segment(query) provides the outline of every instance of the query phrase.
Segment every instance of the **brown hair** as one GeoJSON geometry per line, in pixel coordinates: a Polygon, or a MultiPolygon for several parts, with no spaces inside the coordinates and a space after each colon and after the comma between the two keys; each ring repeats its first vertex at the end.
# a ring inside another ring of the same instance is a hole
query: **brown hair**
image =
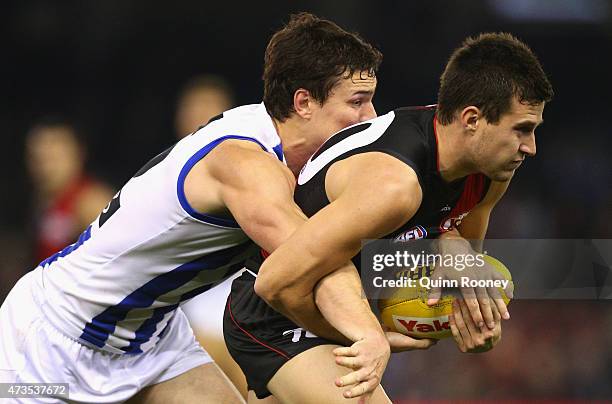
{"type": "Polygon", "coordinates": [[[294,112],[293,99],[295,91],[301,88],[308,90],[313,98],[322,104],[330,94],[332,89],[341,78],[352,77],[354,72],[364,71],[373,77],[382,60],[382,53],[354,33],[347,32],[331,21],[319,18],[309,13],[301,13],[296,15],[292,15],[288,24],[272,36],[266,49],[264,60],[264,94],[263,101],[269,113],[276,119],[283,121],[294,112]]]}
{"type": "Polygon", "coordinates": [[[490,123],[497,123],[502,115],[510,110],[512,98],[516,96],[521,103],[536,104],[550,101],[554,94],[552,87],[537,58],[527,45],[508,33],[485,33],[473,38],[467,38],[460,47],[454,51],[440,79],[440,87],[438,95],[438,120],[443,124],[451,124],[457,111],[471,104],[481,109],[484,116],[490,123]]]}

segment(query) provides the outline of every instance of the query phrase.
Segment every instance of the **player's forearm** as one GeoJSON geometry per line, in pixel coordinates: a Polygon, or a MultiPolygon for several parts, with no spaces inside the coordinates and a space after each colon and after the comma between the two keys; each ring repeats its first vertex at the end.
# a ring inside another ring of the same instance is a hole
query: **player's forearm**
{"type": "Polygon", "coordinates": [[[314,241],[302,239],[296,242],[288,242],[282,245],[266,259],[260,268],[255,286],[255,293],[261,297],[272,307],[283,314],[298,310],[304,310],[303,303],[307,296],[313,296],[314,290],[317,283],[322,278],[348,262],[349,256],[339,261],[336,256],[318,251],[313,253],[311,247],[314,241]]]}
{"type": "Polygon", "coordinates": [[[294,205],[288,203],[284,205],[275,201],[274,203],[268,201],[268,203],[254,204],[250,207],[242,209],[237,219],[241,227],[249,237],[259,246],[271,254],[283,243],[302,225],[306,222],[306,218],[300,210],[294,205]],[[263,210],[267,211],[265,214],[259,213],[263,210]]]}
{"type": "Polygon", "coordinates": [[[256,293],[271,307],[301,327],[320,337],[334,341],[344,345],[349,343],[349,340],[327,322],[315,304],[314,291],[310,290],[305,293],[299,293],[291,289],[283,289],[277,290],[273,293],[269,293],[270,289],[265,282],[261,282],[260,276],[258,276],[255,286],[256,293]]]}
{"type": "Polygon", "coordinates": [[[298,325],[303,328],[322,338],[328,339],[343,345],[347,345],[353,342],[333,327],[323,316],[317,307],[315,303],[314,293],[310,293],[305,296],[294,296],[282,299],[275,302],[266,302],[277,311],[284,315],[298,325]]]}
{"type": "Polygon", "coordinates": [[[378,320],[372,312],[366,299],[362,299],[362,290],[359,276],[352,262],[326,276],[318,283],[313,292],[302,293],[286,292],[292,289],[284,289],[274,294],[263,294],[263,298],[272,307],[302,327],[321,337],[333,340],[342,344],[346,344],[375,335],[379,336],[383,341],[385,337],[378,320]]]}
{"type": "Polygon", "coordinates": [[[377,318],[371,310],[367,300],[362,295],[361,280],[354,266],[349,264],[333,272],[321,280],[315,288],[315,300],[318,308],[328,322],[345,336],[352,341],[357,341],[373,335],[378,335],[385,340],[384,333],[377,318]]]}

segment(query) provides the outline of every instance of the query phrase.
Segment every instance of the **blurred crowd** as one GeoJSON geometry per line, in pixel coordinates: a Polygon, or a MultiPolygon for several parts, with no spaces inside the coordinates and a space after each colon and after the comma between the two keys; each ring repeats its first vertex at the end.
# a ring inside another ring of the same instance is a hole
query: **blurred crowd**
{"type": "MultiPolygon", "coordinates": [[[[76,237],[101,211],[121,185],[141,165],[167,145],[191,133],[214,116],[236,105],[260,101],[243,89],[236,91],[245,81],[216,74],[194,74],[186,69],[165,88],[153,96],[143,89],[130,99],[117,100],[118,105],[127,106],[132,115],[115,114],[113,119],[122,120],[121,135],[113,135],[111,145],[105,143],[104,132],[117,126],[101,121],[74,103],[63,109],[72,113],[56,114],[57,108],[36,105],[36,114],[21,114],[21,124],[7,125],[8,129],[21,129],[17,136],[21,156],[7,156],[13,164],[2,166],[10,189],[3,189],[0,235],[0,303],[18,278],[48,256],[74,241],[76,237]],[[167,128],[174,127],[174,135],[161,135],[155,124],[167,128]],[[129,143],[139,144],[123,153],[113,151],[129,143]],[[160,102],[160,96],[173,100],[171,108],[168,101],[160,102]]],[[[509,308],[513,319],[504,324],[502,342],[491,352],[484,354],[461,354],[450,340],[442,342],[428,351],[393,355],[383,383],[392,400],[465,399],[518,399],[612,399],[612,304],[608,301],[514,301],[509,308]]],[[[493,238],[610,238],[612,218],[612,173],[609,156],[611,137],[605,134],[605,110],[611,106],[594,95],[592,105],[581,111],[566,101],[553,101],[551,114],[545,113],[546,124],[538,133],[538,156],[517,172],[510,189],[493,214],[488,235],[493,238]]],[[[534,44],[557,91],[557,98],[578,97],[580,93],[567,81],[579,75],[552,68],[566,59],[557,46],[535,34],[534,44]]],[[[394,57],[392,50],[380,74],[380,114],[400,104],[413,104],[416,97],[390,91],[399,73],[386,66],[394,57]]],[[[577,36],[608,47],[600,62],[608,67],[612,46],[611,33],[595,38],[573,26],[577,36]]],[[[227,355],[221,342],[195,326],[207,349],[227,362],[227,355]]],[[[412,68],[410,77],[402,77],[402,81],[416,81],[406,87],[413,90],[423,76],[412,68]]],[[[431,42],[442,47],[440,54],[459,44],[433,38],[431,42]]],[[[428,97],[420,100],[421,105],[435,102],[435,93],[427,89],[414,91],[417,95],[429,91],[428,97]]],[[[240,373],[228,364],[233,381],[242,384],[240,373]]],[[[574,38],[559,37],[568,46],[574,45],[574,38]]],[[[95,105],[95,101],[84,99],[84,105],[95,105]]],[[[392,43],[383,47],[383,51],[400,44],[392,43]]],[[[580,73],[583,77],[595,72],[585,70],[580,73]]],[[[414,45],[407,45],[407,51],[415,52],[414,45]]],[[[145,74],[144,81],[158,79],[145,74]]],[[[24,8],[15,7],[23,18],[24,8]]],[[[267,39],[264,34],[259,53],[267,39]]]]}

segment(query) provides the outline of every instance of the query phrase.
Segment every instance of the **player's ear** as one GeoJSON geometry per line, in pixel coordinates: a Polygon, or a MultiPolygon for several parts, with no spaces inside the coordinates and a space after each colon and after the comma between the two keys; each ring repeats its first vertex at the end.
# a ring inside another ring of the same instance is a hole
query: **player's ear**
{"type": "Polygon", "coordinates": [[[468,106],[463,109],[460,114],[460,121],[462,126],[464,130],[471,132],[475,132],[477,130],[480,119],[482,116],[481,112],[479,108],[475,106],[468,106]]]}
{"type": "Polygon", "coordinates": [[[312,103],[314,100],[307,89],[300,88],[294,92],[293,103],[294,109],[297,115],[305,119],[310,119],[312,115],[312,103]]]}

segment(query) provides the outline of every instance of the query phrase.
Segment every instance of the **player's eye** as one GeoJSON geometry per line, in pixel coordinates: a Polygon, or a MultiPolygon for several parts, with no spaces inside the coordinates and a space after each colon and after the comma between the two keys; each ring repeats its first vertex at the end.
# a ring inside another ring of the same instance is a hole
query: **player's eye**
{"type": "Polygon", "coordinates": [[[533,130],[533,128],[531,127],[519,127],[514,129],[521,134],[526,135],[530,134],[533,130]]]}
{"type": "Polygon", "coordinates": [[[363,102],[361,99],[356,99],[351,101],[351,104],[357,106],[361,106],[363,102]]]}

